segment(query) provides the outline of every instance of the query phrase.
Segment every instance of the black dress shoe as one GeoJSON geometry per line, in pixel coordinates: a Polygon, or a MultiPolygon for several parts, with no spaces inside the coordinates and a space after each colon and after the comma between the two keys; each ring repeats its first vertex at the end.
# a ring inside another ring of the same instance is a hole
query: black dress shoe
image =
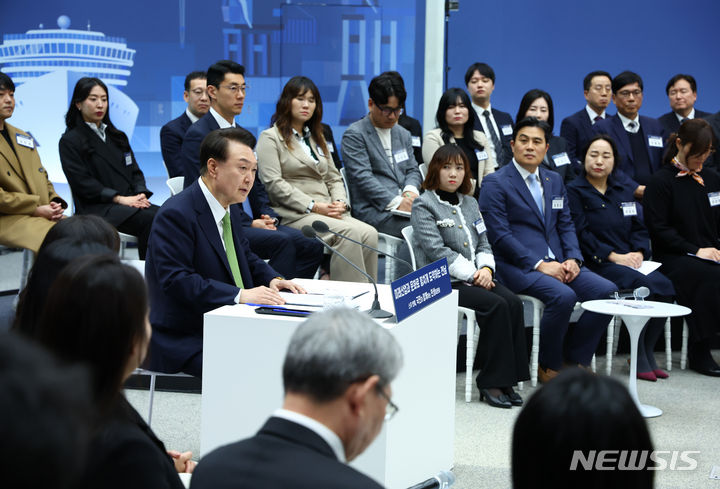
{"type": "Polygon", "coordinates": [[[720,367],[716,366],[709,366],[709,367],[693,365],[692,362],[689,366],[690,369],[703,375],[716,377],[720,377],[720,367]]]}
{"type": "Polygon", "coordinates": [[[513,406],[523,406],[523,400],[521,396],[511,387],[501,389],[507,398],[513,406]]]}
{"type": "Polygon", "coordinates": [[[489,405],[493,407],[506,408],[508,409],[512,407],[512,405],[505,394],[500,394],[499,396],[495,396],[491,395],[487,389],[480,389],[480,399],[481,401],[485,400],[489,405]]]}

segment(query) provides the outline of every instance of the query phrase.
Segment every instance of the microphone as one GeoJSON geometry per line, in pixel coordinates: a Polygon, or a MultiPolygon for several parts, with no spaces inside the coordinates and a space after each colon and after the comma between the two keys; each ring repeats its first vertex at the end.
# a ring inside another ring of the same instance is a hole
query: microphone
{"type": "Polygon", "coordinates": [[[373,284],[375,293],[373,304],[367,312],[372,318],[389,318],[393,316],[393,313],[381,309],[379,302],[377,285],[375,281],[371,276],[361,269],[342,254],[323,241],[317,234],[317,232],[310,226],[306,225],[302,227],[301,231],[304,236],[308,238],[315,239],[321,243],[329,250],[333,253],[337,255],[354,268],[365,276],[373,284]]]}
{"type": "Polygon", "coordinates": [[[372,247],[361,242],[351,238],[345,235],[332,231],[326,223],[319,220],[317,220],[312,223],[312,228],[316,231],[320,233],[325,233],[329,232],[337,236],[350,241],[375,252],[381,255],[387,256],[399,261],[407,265],[408,269],[412,271],[413,269],[412,265],[407,261],[389,253],[380,251],[380,250],[372,247]]]}
{"type": "Polygon", "coordinates": [[[425,481],[410,487],[407,489],[446,489],[453,485],[456,479],[453,473],[449,471],[442,471],[434,477],[425,481]]]}

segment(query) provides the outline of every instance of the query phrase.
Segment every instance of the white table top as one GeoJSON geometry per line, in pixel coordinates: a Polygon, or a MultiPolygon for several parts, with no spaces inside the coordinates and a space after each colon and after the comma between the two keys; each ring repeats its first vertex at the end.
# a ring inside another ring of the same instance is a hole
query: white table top
{"type": "Polygon", "coordinates": [[[667,317],[684,316],[693,312],[689,308],[675,304],[655,301],[642,301],[628,300],[602,299],[583,302],[581,305],[583,309],[593,312],[610,315],[625,316],[660,317],[667,317]]]}

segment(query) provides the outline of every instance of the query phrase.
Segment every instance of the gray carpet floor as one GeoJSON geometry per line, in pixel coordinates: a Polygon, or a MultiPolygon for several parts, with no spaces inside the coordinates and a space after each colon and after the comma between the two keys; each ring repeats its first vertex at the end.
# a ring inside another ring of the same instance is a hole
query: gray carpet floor
{"type": "MultiPolygon", "coordinates": [[[[656,383],[638,382],[639,398],[644,402],[661,408],[665,413],[660,417],[647,420],[655,449],[669,451],[693,450],[701,452],[696,457],[698,464],[694,471],[660,471],[656,473],[656,488],[720,489],[720,480],[711,480],[709,476],[713,466],[720,466],[720,378],[705,377],[688,370],[679,370],[679,353],[675,351],[674,366],[670,378],[656,383]]],[[[464,373],[457,374],[455,441],[455,464],[453,470],[457,477],[456,488],[511,488],[510,471],[511,438],[514,421],[520,411],[517,407],[510,410],[492,408],[478,401],[478,392],[474,392],[471,404],[464,401],[464,373]]],[[[152,427],[168,448],[193,451],[197,460],[200,442],[200,394],[156,392],[152,427]]],[[[20,253],[0,254],[0,290],[16,289],[19,283],[20,267],[20,253]]],[[[144,416],[147,412],[148,391],[127,389],[127,398],[144,416]]],[[[626,384],[628,374],[627,355],[620,355],[613,360],[613,376],[626,384]]],[[[7,322],[11,316],[7,309],[10,297],[0,303],[0,331],[7,328],[7,322]]],[[[536,390],[526,383],[522,396],[526,399],[536,390]]],[[[604,358],[598,358],[598,369],[604,368],[604,358]]],[[[720,361],[720,352],[715,351],[715,358],[720,361]]],[[[659,360],[665,360],[661,353],[657,353],[659,360]]]]}

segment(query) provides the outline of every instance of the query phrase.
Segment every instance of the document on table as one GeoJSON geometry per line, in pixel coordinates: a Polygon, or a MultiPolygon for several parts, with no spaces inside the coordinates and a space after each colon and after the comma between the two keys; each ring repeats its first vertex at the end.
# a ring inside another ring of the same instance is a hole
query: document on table
{"type": "Polygon", "coordinates": [[[648,275],[659,268],[663,264],[661,263],[649,260],[644,260],[641,266],[636,270],[644,275],[648,275]]]}
{"type": "Polygon", "coordinates": [[[341,302],[350,307],[358,307],[357,302],[353,300],[365,294],[368,292],[362,292],[358,294],[351,295],[347,295],[339,293],[318,293],[296,294],[289,292],[279,292],[282,298],[286,301],[285,306],[319,307],[320,308],[325,307],[327,304],[328,297],[333,297],[337,298],[337,303],[341,302]]]}

